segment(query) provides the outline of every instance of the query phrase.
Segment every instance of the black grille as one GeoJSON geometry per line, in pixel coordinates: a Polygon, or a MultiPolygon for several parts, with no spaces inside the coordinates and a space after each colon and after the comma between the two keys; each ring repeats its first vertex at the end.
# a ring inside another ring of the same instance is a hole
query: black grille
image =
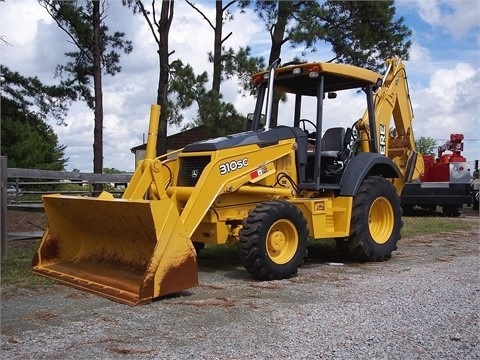
{"type": "Polygon", "coordinates": [[[209,164],[211,159],[210,156],[200,156],[198,157],[184,157],[180,158],[180,168],[178,182],[178,186],[192,187],[196,186],[197,182],[205,167],[209,164]]]}

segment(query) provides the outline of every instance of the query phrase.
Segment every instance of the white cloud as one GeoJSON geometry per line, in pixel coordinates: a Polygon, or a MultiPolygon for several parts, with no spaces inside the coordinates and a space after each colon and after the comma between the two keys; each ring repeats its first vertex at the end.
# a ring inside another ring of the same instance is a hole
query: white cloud
{"type": "Polygon", "coordinates": [[[455,67],[438,70],[432,74],[429,86],[412,94],[413,103],[415,114],[414,126],[416,137],[423,136],[438,139],[439,144],[447,141],[451,133],[463,133],[465,137],[465,155],[469,161],[479,158],[478,140],[480,136],[479,130],[479,105],[478,94],[480,90],[480,70],[467,63],[459,63],[455,67]]]}
{"type": "Polygon", "coordinates": [[[458,39],[472,31],[476,31],[478,35],[478,29],[480,22],[479,12],[480,8],[480,3],[476,0],[458,0],[454,1],[446,0],[417,0],[417,6],[419,10],[419,14],[425,22],[450,34],[456,39],[458,39]]]}
{"type": "Polygon", "coordinates": [[[52,23],[53,21],[46,11],[38,5],[38,0],[8,0],[0,3],[0,9],[2,13],[0,24],[0,33],[5,40],[14,46],[19,46],[29,44],[34,40],[38,26],[41,22],[52,23]],[[15,32],[11,33],[12,28],[15,32]]]}
{"type": "Polygon", "coordinates": [[[410,49],[409,55],[409,60],[413,63],[427,64],[431,63],[431,57],[430,52],[428,48],[422,47],[419,43],[413,42],[410,49]]]}

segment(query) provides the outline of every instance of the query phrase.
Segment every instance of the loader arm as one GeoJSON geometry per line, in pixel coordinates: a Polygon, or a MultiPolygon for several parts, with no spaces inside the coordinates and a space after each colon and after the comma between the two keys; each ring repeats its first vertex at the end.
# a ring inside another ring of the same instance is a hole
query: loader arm
{"type": "Polygon", "coordinates": [[[411,104],[406,72],[403,62],[398,58],[390,58],[386,60],[387,69],[381,85],[374,94],[374,115],[365,110],[364,116],[356,124],[356,128],[360,135],[360,145],[362,152],[377,152],[382,155],[388,156],[397,166],[403,176],[394,180],[394,185],[399,195],[406,183],[419,178],[424,170],[423,157],[416,151],[415,140],[412,125],[414,116],[411,104]]]}

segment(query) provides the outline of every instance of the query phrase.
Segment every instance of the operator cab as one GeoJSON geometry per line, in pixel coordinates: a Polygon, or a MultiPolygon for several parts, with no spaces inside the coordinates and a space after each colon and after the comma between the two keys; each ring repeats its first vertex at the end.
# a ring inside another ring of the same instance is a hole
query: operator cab
{"type": "MultiPolygon", "coordinates": [[[[337,190],[344,170],[352,153],[353,130],[349,127],[335,126],[323,130],[324,116],[324,101],[336,99],[339,93],[353,89],[357,92],[362,91],[365,95],[370,124],[374,124],[374,114],[373,93],[380,80],[377,74],[368,70],[342,64],[322,63],[303,63],[284,66],[277,68],[272,67],[269,71],[253,75],[253,83],[258,86],[258,97],[252,121],[252,131],[273,131],[278,127],[269,125],[279,123],[280,113],[283,118],[293,119],[293,123],[286,125],[303,130],[295,134],[306,134],[296,136],[297,144],[297,170],[299,174],[299,181],[298,188],[303,190],[337,190]],[[292,94],[294,98],[294,107],[288,102],[273,103],[273,92],[280,94],[292,94]],[[306,113],[310,115],[309,119],[301,117],[306,113]]],[[[359,114],[354,114],[357,120],[359,114]]],[[[355,123],[354,119],[348,123],[355,123]]]]}

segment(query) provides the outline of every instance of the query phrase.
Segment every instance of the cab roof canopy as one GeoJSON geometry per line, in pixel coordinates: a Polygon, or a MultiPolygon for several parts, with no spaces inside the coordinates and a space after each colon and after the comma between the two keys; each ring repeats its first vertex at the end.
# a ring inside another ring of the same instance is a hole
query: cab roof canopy
{"type": "MultiPolygon", "coordinates": [[[[284,92],[310,96],[316,96],[318,87],[318,76],[315,78],[314,72],[324,76],[324,92],[330,92],[356,88],[360,88],[369,84],[373,86],[379,86],[381,82],[381,75],[370,70],[350,65],[320,62],[314,62],[289,65],[275,69],[275,89],[284,92]]],[[[267,71],[253,75],[252,80],[255,84],[258,84],[269,81],[265,75],[269,73],[267,71]]]]}

